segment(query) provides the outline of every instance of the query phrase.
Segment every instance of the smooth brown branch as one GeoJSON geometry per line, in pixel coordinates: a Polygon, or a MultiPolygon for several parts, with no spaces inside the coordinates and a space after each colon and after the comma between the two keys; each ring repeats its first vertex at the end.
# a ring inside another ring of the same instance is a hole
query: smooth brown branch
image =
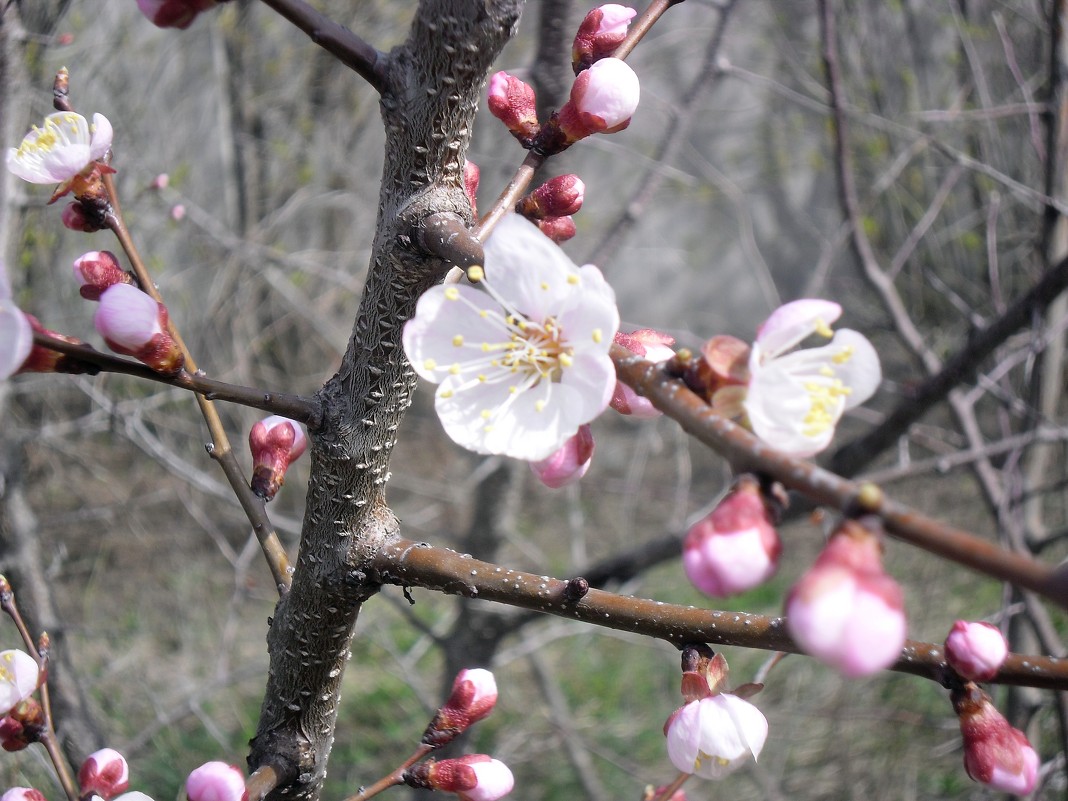
{"type": "Polygon", "coordinates": [[[202,394],[210,400],[221,400],[277,414],[303,423],[314,431],[321,423],[322,407],[318,400],[300,395],[281,393],[233,384],[210,378],[200,373],[191,373],[184,370],[173,376],[166,376],[141,363],[99,351],[89,344],[75,344],[54,338],[43,332],[34,332],[34,344],[66,355],[90,368],[92,372],[104,372],[127,375],[202,394]]]}
{"type": "Polygon", "coordinates": [[[404,774],[409,768],[432,752],[435,747],[422,743],[411,756],[402,764],[385,776],[381,778],[368,787],[361,788],[357,793],[349,797],[344,801],[365,801],[387,789],[404,783],[404,774]]]}
{"type": "MultiPolygon", "coordinates": [[[[582,622],[660,639],[679,647],[695,642],[793,653],[803,653],[786,632],[785,618],[731,611],[709,610],[632,597],[591,589],[575,601],[570,581],[510,569],[425,543],[401,539],[379,550],[372,565],[376,581],[407,587],[414,586],[518,607],[582,622]]],[[[1040,656],[1011,654],[992,682],[1046,689],[1068,689],[1068,659],[1040,656]]],[[[941,684],[952,683],[957,678],[945,662],[941,645],[909,640],[891,670],[926,678],[941,684]]]]}
{"type": "MultiPolygon", "coordinates": [[[[257,536],[280,595],[285,593],[290,586],[292,569],[288,557],[268,516],[263,500],[255,496],[237,460],[220,417],[211,399],[197,391],[195,397],[210,434],[211,442],[207,449],[212,459],[219,463],[231,487],[257,536]]],[[[112,206],[106,217],[106,223],[116,237],[129,260],[142,290],[162,305],[163,300],[144,264],[124,222],[117,192],[111,174],[102,177],[112,206]]],[[[195,361],[172,319],[168,323],[168,331],[183,355],[185,368],[190,373],[198,373],[195,361]]]]}
{"type": "Polygon", "coordinates": [[[308,35],[310,39],[362,77],[378,92],[382,93],[386,78],[385,62],[382,54],[346,27],[332,20],[302,0],[261,0],[268,6],[308,35]]]}
{"type": "Polygon", "coordinates": [[[892,536],[981,573],[1031,590],[1068,609],[1068,572],[1055,570],[1029,557],[1008,551],[970,533],[932,519],[905,505],[887,498],[875,484],[850,481],[806,461],[781,454],[736,424],[716,414],[705,401],[655,365],[635,356],[624,348],[614,344],[611,354],[616,366],[618,378],[682,425],[683,429],[727,459],[737,471],[751,471],[776,479],[789,489],[798,491],[812,501],[850,514],[860,511],[879,515],[892,536]]]}

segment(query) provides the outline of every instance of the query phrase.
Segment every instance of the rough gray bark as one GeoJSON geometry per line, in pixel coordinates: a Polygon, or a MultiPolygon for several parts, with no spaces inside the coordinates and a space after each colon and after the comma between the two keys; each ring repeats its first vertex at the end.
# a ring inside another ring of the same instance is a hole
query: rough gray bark
{"type": "Polygon", "coordinates": [[[268,637],[271,664],[259,726],[249,759],[251,769],[271,763],[293,779],[272,795],[317,799],[333,739],[342,676],[360,604],[379,589],[365,571],[376,551],[398,535],[398,523],[383,498],[391,450],[416,381],[399,344],[403,323],[412,316],[419,295],[443,277],[448,264],[419,250],[422,221],[432,214],[452,214],[469,222],[471,209],[462,188],[463,166],[479,96],[491,64],[515,30],[520,0],[423,0],[406,42],[386,56],[381,107],[387,138],[379,210],[370,271],[356,322],[341,368],[319,393],[326,412],[323,426],[312,434],[312,471],[298,559],[290,592],[280,600],[268,637]]]}

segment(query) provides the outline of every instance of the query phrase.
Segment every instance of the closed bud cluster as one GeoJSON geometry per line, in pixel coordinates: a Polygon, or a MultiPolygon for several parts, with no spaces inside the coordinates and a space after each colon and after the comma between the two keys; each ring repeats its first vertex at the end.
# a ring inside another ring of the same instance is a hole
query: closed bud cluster
{"type": "Polygon", "coordinates": [[[474,754],[458,758],[417,764],[405,771],[403,780],[409,786],[455,793],[462,801],[496,801],[511,792],[514,786],[514,776],[504,763],[483,754],[474,754]]]}
{"type": "Polygon", "coordinates": [[[878,524],[873,521],[846,520],[835,531],[812,567],[790,590],[785,605],[789,633],[804,652],[834,667],[848,677],[866,676],[892,665],[900,655],[906,636],[906,623],[903,608],[903,593],[899,585],[883,571],[881,542],[872,529],[878,524]]]}
{"type": "Polygon", "coordinates": [[[1011,726],[991,702],[990,698],[970,682],[962,688],[953,691],[952,702],[959,719],[964,748],[964,764],[969,777],[998,791],[1027,796],[1035,787],[1040,759],[1023,732],[1011,726]]]}
{"type": "Polygon", "coordinates": [[[473,724],[489,715],[496,703],[498,695],[496,683],[492,672],[479,668],[461,670],[456,676],[448,699],[437,711],[424,733],[421,742],[434,747],[440,747],[451,741],[473,724]]]}
{"type": "Polygon", "coordinates": [[[516,205],[516,211],[532,221],[554,217],[561,217],[574,214],[580,210],[584,197],[584,183],[576,174],[566,174],[551,179],[520,200],[516,205]]]}
{"type": "MultiPolygon", "coordinates": [[[[617,332],[613,341],[637,355],[653,362],[661,362],[675,355],[674,350],[670,347],[675,343],[675,339],[669,335],[652,329],[639,329],[629,333],[617,332]]],[[[639,395],[624,383],[617,381],[610,405],[614,409],[621,414],[644,418],[656,417],[662,414],[649,400],[639,395]]]]}
{"type": "Polygon", "coordinates": [[[239,768],[221,761],[211,761],[193,770],[186,779],[186,794],[189,801],[248,801],[248,793],[243,772],[239,768]]]}
{"type": "Polygon", "coordinates": [[[108,251],[91,251],[84,254],[74,261],[73,266],[74,275],[80,286],[79,291],[82,297],[88,300],[97,301],[105,290],[118,283],[135,284],[133,276],[122,269],[115,255],[108,251]]]}
{"type": "Polygon", "coordinates": [[[533,143],[533,149],[548,155],[560,152],[579,140],[595,133],[615,133],[628,127],[639,102],[640,86],[636,74],[624,61],[614,58],[603,58],[579,74],[572,87],[569,100],[542,129],[533,143]]]}
{"type": "Polygon", "coordinates": [[[275,415],[259,421],[253,425],[249,435],[249,445],[253,460],[253,476],[251,482],[251,487],[254,493],[266,501],[272,500],[283,484],[285,475],[289,465],[304,453],[307,443],[306,436],[298,423],[283,417],[275,415]]]}
{"type": "Polygon", "coordinates": [[[986,622],[969,622],[957,620],[945,641],[945,652],[948,663],[963,679],[974,681],[988,681],[996,675],[1008,656],[1008,647],[1004,637],[998,628],[986,622]]]}
{"type": "Polygon", "coordinates": [[[162,28],[173,28],[184,29],[190,26],[198,14],[209,9],[215,5],[215,0],[137,0],[138,6],[143,15],[155,25],[162,28]]]}
{"type": "Polygon", "coordinates": [[[100,305],[94,317],[94,325],[112,351],[136,358],[154,370],[165,375],[176,375],[183,367],[184,357],[168,330],[168,314],[165,306],[137,288],[125,283],[118,283],[105,290],[100,297],[100,305]]]}
{"type": "Polygon", "coordinates": [[[84,761],[78,773],[78,782],[83,796],[97,795],[108,801],[129,788],[129,771],[127,762],[121,754],[113,749],[105,748],[93,753],[84,761]]]}
{"type": "Polygon", "coordinates": [[[702,592],[715,597],[725,597],[759,586],[776,572],[782,545],[764,500],[759,481],[755,477],[747,475],[739,478],[729,493],[708,516],[697,523],[688,531],[683,546],[683,566],[689,580],[702,592]]]}
{"type": "Polygon", "coordinates": [[[532,87],[509,73],[501,71],[490,77],[488,88],[488,108],[495,117],[505,124],[509,131],[525,146],[529,144],[538,132],[540,127],[537,118],[535,93],[532,87]]]}
{"type": "Polygon", "coordinates": [[[589,424],[582,424],[575,435],[569,438],[561,448],[546,459],[530,463],[531,469],[540,482],[550,488],[555,489],[577,482],[585,475],[591,465],[595,444],[589,424]]]}
{"type": "Polygon", "coordinates": [[[576,75],[597,61],[612,54],[625,39],[630,22],[637,13],[634,9],[617,4],[605,4],[589,12],[580,25],[572,48],[572,64],[576,75]]]}
{"type": "Polygon", "coordinates": [[[553,217],[537,221],[537,226],[549,239],[558,244],[569,240],[575,236],[577,231],[574,221],[571,216],[564,216],[562,217],[553,217]]]}

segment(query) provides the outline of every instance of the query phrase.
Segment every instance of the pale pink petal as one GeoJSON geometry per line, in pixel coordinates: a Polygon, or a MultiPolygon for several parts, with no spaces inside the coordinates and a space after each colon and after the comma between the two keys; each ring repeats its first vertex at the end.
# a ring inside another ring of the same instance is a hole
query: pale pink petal
{"type": "Polygon", "coordinates": [[[765,359],[774,358],[794,347],[821,328],[827,328],[839,318],[842,312],[841,306],[834,302],[818,299],[801,299],[783,305],[774,311],[758,329],[755,343],[765,359]]]}
{"type": "Polygon", "coordinates": [[[111,146],[113,137],[113,129],[109,120],[103,114],[95,113],[91,130],[90,160],[96,161],[104,158],[111,146]]]}
{"type": "Polygon", "coordinates": [[[116,284],[107,289],[101,296],[99,306],[94,317],[94,324],[98,332],[107,339],[133,351],[142,347],[156,334],[162,331],[159,321],[159,303],[144,292],[128,284],[116,284]]]}
{"type": "Polygon", "coordinates": [[[0,381],[5,380],[19,370],[28,357],[33,345],[33,332],[31,326],[24,313],[8,298],[0,298],[0,381]]]}

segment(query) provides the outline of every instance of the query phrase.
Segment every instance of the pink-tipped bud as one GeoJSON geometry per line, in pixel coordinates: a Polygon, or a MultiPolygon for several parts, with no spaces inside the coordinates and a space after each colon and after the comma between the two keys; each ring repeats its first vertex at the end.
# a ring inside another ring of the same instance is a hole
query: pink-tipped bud
{"type": "Polygon", "coordinates": [[[249,801],[243,772],[235,766],[219,761],[211,761],[191,771],[186,781],[186,794],[189,801],[249,801]]]}
{"type": "Polygon", "coordinates": [[[544,460],[529,463],[532,471],[541,483],[550,488],[557,489],[576,482],[582,478],[591,466],[595,444],[589,424],[580,425],[578,432],[567,440],[561,448],[544,460]]]}
{"type": "Polygon", "coordinates": [[[47,801],[44,795],[36,789],[24,787],[15,787],[6,791],[0,797],[0,801],[47,801]]]}
{"type": "Polygon", "coordinates": [[[116,256],[108,251],[90,251],[81,256],[73,262],[74,275],[80,286],[79,291],[82,297],[88,300],[97,301],[105,290],[118,283],[134,284],[133,276],[122,269],[116,256]]]}
{"type": "Polygon", "coordinates": [[[579,211],[583,202],[585,185],[577,175],[568,174],[555,177],[544,183],[517,203],[515,208],[518,213],[533,221],[553,217],[562,217],[571,215],[579,211]]]}
{"type": "MultiPolygon", "coordinates": [[[[618,331],[613,341],[651,362],[663,362],[676,354],[671,347],[675,342],[674,337],[652,329],[639,329],[627,334],[618,331]]],[[[622,414],[642,418],[652,418],[662,414],[649,400],[639,395],[624,383],[617,381],[610,405],[613,409],[622,414]]]]}
{"type": "Polygon", "coordinates": [[[461,670],[456,677],[449,697],[443,706],[439,708],[423,735],[421,743],[439,747],[449,742],[473,724],[489,715],[496,703],[498,695],[494,675],[488,670],[477,668],[461,670]]]}
{"type": "Polygon", "coordinates": [[[538,228],[553,241],[559,244],[572,238],[576,235],[577,231],[574,221],[569,215],[562,217],[553,217],[540,220],[537,221],[538,228]]]}
{"type": "Polygon", "coordinates": [[[589,12],[581,24],[573,44],[572,57],[573,70],[577,74],[602,58],[610,56],[626,37],[629,24],[637,12],[631,8],[617,4],[605,4],[589,12]]]}
{"type": "MultiPolygon", "coordinates": [[[[803,651],[836,668],[846,676],[855,677],[869,675],[893,664],[899,657],[906,638],[906,622],[903,609],[903,593],[899,585],[883,571],[881,543],[875,534],[858,521],[846,520],[831,537],[811,569],[796,583],[787,596],[785,607],[788,631],[803,651]]],[[[878,525],[869,520],[867,526],[878,525]]]]}
{"type": "Polygon", "coordinates": [[[186,215],[186,207],[182,204],[176,204],[170,208],[169,217],[175,222],[180,222],[186,215]]]}
{"type": "Polygon", "coordinates": [[[948,663],[962,678],[973,681],[988,681],[996,675],[1008,656],[1008,647],[1004,637],[998,628],[986,622],[969,622],[958,620],[953,626],[945,642],[945,652],[948,663]]]}
{"type": "Polygon", "coordinates": [[[578,75],[572,87],[569,100],[542,129],[532,146],[535,150],[550,155],[560,152],[579,140],[595,133],[615,133],[628,127],[640,99],[640,83],[634,71],[622,60],[614,58],[603,58],[578,75]]]}
{"type": "Polygon", "coordinates": [[[964,764],[969,777],[999,791],[1020,795],[1028,795],[1036,785],[1039,763],[1038,755],[1023,733],[1011,726],[991,702],[989,697],[972,683],[952,693],[953,706],[959,718],[964,747],[964,764]]]}
{"type": "Polygon", "coordinates": [[[484,754],[473,754],[458,758],[420,763],[408,769],[404,775],[404,782],[410,786],[444,791],[454,793],[463,801],[496,801],[509,793],[514,788],[514,778],[507,765],[484,754]]]}
{"type": "Polygon", "coordinates": [[[94,317],[94,326],[104,339],[110,349],[118,353],[134,357],[158,372],[167,375],[178,374],[184,363],[184,357],[168,331],[168,316],[166,308],[141,290],[128,284],[120,283],[109,287],[100,297],[100,305],[94,317]]]}
{"type": "MultiPolygon", "coordinates": [[[[16,372],[20,373],[37,372],[50,372],[72,374],[91,373],[95,374],[95,369],[78,360],[46,347],[34,344],[30,348],[29,353],[16,372]]],[[[73,345],[84,345],[83,341],[45,328],[34,316],[26,314],[24,318],[28,321],[32,332],[40,333],[73,345]]]]}
{"type": "Polygon", "coordinates": [[[524,144],[530,142],[539,130],[536,108],[536,99],[534,89],[521,80],[505,72],[501,71],[493,75],[489,80],[487,101],[490,112],[505,124],[509,131],[524,144]]]}
{"type": "Polygon", "coordinates": [[[78,781],[83,796],[94,794],[99,795],[106,801],[127,790],[129,785],[129,770],[125,758],[118,752],[113,749],[105,748],[92,753],[83,763],[78,773],[78,781]]]}
{"type": "Polygon", "coordinates": [[[74,33],[66,32],[57,36],[55,40],[56,44],[60,46],[70,46],[75,40],[74,33]]]}
{"type": "Polygon", "coordinates": [[[152,190],[161,190],[167,188],[169,185],[169,175],[166,173],[159,173],[150,183],[148,188],[152,190]]]}
{"type": "Polygon", "coordinates": [[[474,162],[466,161],[464,167],[463,180],[465,192],[470,202],[473,215],[478,217],[477,206],[477,193],[480,177],[480,169],[474,162]]]}
{"type": "Polygon", "coordinates": [[[748,590],[761,584],[776,572],[782,549],[781,542],[766,507],[758,481],[751,476],[742,476],[713,512],[693,526],[686,535],[683,547],[683,566],[689,580],[702,592],[715,597],[724,597],[748,590]]]}
{"type": "Polygon", "coordinates": [[[306,436],[298,423],[283,417],[275,415],[259,421],[253,425],[249,435],[249,445],[253,460],[253,476],[251,482],[251,487],[254,493],[266,501],[272,500],[283,484],[285,475],[289,465],[304,453],[307,443],[306,436]]]}
{"type": "Polygon", "coordinates": [[[75,201],[68,204],[61,213],[62,224],[67,228],[74,231],[92,233],[100,230],[105,227],[102,220],[88,214],[84,205],[80,202],[75,201]]]}
{"type": "Polygon", "coordinates": [[[210,8],[215,5],[215,0],[136,0],[143,15],[157,27],[185,29],[190,26],[198,14],[210,8]]]}

